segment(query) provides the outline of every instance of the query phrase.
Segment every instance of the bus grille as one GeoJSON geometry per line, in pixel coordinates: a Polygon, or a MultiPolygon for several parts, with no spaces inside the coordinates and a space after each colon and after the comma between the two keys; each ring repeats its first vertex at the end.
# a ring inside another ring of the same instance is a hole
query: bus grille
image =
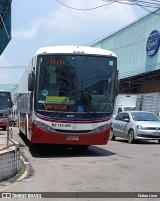
{"type": "Polygon", "coordinates": [[[84,133],[88,133],[92,131],[90,130],[82,130],[76,131],[70,130],[66,130],[54,129],[58,132],[65,133],[75,133],[79,134],[84,133]]]}

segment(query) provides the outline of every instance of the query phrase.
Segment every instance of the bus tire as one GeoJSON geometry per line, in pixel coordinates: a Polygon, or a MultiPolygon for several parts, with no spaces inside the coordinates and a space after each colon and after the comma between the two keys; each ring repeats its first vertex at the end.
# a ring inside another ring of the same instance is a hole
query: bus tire
{"type": "Polygon", "coordinates": [[[34,147],[33,143],[31,143],[28,139],[28,146],[30,150],[33,149],[34,149],[34,147]]]}
{"type": "Polygon", "coordinates": [[[80,150],[83,149],[81,150],[88,149],[90,145],[76,145],[77,146],[73,147],[80,150]]]}
{"type": "Polygon", "coordinates": [[[3,131],[6,131],[6,128],[8,127],[4,126],[3,127],[3,131]]]}
{"type": "Polygon", "coordinates": [[[115,140],[116,137],[115,136],[112,128],[110,129],[109,140],[115,140]]]}
{"type": "Polygon", "coordinates": [[[22,135],[23,134],[21,130],[19,128],[19,135],[22,135]]]}
{"type": "Polygon", "coordinates": [[[28,142],[27,143],[30,151],[31,150],[35,150],[37,146],[37,144],[36,143],[32,143],[31,141],[27,139],[28,142]]]}

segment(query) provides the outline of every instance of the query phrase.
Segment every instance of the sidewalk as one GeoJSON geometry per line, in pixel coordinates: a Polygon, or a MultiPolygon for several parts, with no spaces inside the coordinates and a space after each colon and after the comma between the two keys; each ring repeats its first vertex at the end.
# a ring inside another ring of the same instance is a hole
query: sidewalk
{"type": "Polygon", "coordinates": [[[3,134],[0,133],[0,151],[3,149],[7,148],[7,136],[3,134]]]}

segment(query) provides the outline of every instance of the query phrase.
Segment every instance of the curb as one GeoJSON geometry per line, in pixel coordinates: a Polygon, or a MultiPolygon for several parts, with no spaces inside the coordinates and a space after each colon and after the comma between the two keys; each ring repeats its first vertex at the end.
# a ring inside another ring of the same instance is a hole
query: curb
{"type": "Polygon", "coordinates": [[[21,159],[23,163],[25,166],[25,170],[21,176],[17,179],[15,183],[18,182],[22,181],[28,174],[30,168],[29,167],[29,162],[24,161],[24,158],[21,156],[23,159],[21,159]]]}

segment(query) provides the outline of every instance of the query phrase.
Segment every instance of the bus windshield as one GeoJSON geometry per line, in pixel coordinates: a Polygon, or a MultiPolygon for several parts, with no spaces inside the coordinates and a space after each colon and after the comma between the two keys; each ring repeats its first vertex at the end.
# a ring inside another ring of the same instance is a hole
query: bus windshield
{"type": "Polygon", "coordinates": [[[11,96],[10,92],[0,91],[0,110],[5,110],[12,107],[12,103],[11,96]]]}
{"type": "Polygon", "coordinates": [[[36,77],[37,81],[36,92],[36,96],[35,103],[37,111],[42,111],[64,113],[105,113],[112,113],[115,94],[116,72],[116,58],[112,57],[101,56],[85,55],[60,55],[39,55],[37,59],[37,68],[36,77]]]}
{"type": "Polygon", "coordinates": [[[8,98],[0,98],[0,110],[5,110],[9,108],[10,107],[10,103],[8,98]]]}

